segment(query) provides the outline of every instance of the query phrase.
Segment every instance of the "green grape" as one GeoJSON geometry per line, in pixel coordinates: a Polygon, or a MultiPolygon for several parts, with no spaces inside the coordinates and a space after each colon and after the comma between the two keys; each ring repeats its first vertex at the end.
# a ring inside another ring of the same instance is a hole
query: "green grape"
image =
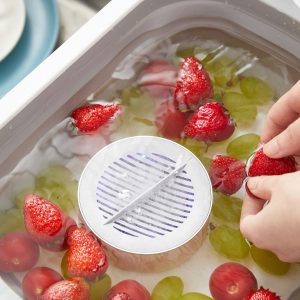
{"type": "Polygon", "coordinates": [[[130,86],[122,91],[121,97],[122,99],[123,105],[126,106],[125,109],[125,114],[129,113],[133,115],[132,117],[137,117],[141,119],[144,119],[152,121],[154,120],[154,115],[155,103],[151,96],[140,89],[136,87],[130,86]]]}
{"type": "Polygon", "coordinates": [[[244,77],[240,82],[240,88],[242,92],[246,97],[251,98],[251,101],[256,104],[263,104],[267,103],[272,100],[274,96],[274,92],[270,86],[264,81],[258,78],[254,77],[244,77]]]}
{"type": "Polygon", "coordinates": [[[236,70],[236,66],[234,60],[233,60],[227,56],[222,56],[218,58],[213,60],[206,65],[206,68],[209,73],[214,80],[215,84],[221,87],[229,87],[233,86],[237,84],[238,80],[237,76],[235,74],[236,70]]]}
{"type": "Polygon", "coordinates": [[[199,293],[188,293],[184,295],[179,298],[179,300],[213,300],[212,298],[203,294],[199,293]]]}
{"type": "Polygon", "coordinates": [[[151,299],[154,300],[176,300],[182,295],[184,286],[183,282],[180,277],[174,276],[170,276],[163,279],[157,283],[152,292],[151,299]]]}
{"type": "Polygon", "coordinates": [[[249,253],[249,248],[250,248],[248,244],[242,235],[239,230],[231,228],[225,225],[222,225],[210,231],[209,237],[210,242],[213,247],[219,254],[224,256],[232,260],[237,260],[245,258],[249,253]]]}
{"type": "Polygon", "coordinates": [[[103,300],[105,296],[111,287],[112,285],[112,281],[109,275],[106,274],[97,281],[90,284],[90,296],[89,300],[103,300]]]}
{"type": "Polygon", "coordinates": [[[24,223],[23,210],[18,208],[11,208],[4,213],[0,213],[0,224],[1,222],[0,231],[0,235],[2,235],[11,232],[21,230],[23,230],[25,227],[24,223]]]}
{"type": "Polygon", "coordinates": [[[150,135],[157,136],[157,129],[154,123],[154,116],[155,104],[153,100],[150,95],[140,89],[136,87],[131,86],[123,90],[121,95],[123,107],[123,112],[114,122],[111,127],[112,132],[111,135],[112,139],[115,140],[126,137],[138,135],[150,135]]]}
{"type": "Polygon", "coordinates": [[[177,49],[176,54],[176,56],[183,58],[185,58],[189,57],[194,56],[195,52],[195,49],[193,48],[186,48],[184,49],[177,49]]]}
{"type": "Polygon", "coordinates": [[[66,251],[63,256],[63,257],[61,261],[61,272],[64,278],[65,279],[69,279],[73,277],[68,273],[67,266],[67,261],[68,251],[66,251]]]}
{"type": "Polygon", "coordinates": [[[250,253],[252,257],[256,264],[260,267],[266,272],[275,275],[283,275],[287,273],[289,271],[290,265],[289,263],[283,262],[278,259],[276,255],[269,251],[258,248],[256,246],[252,245],[250,249],[250,253]]]}
{"type": "Polygon", "coordinates": [[[24,204],[24,200],[25,196],[34,192],[34,188],[28,188],[18,193],[15,197],[14,201],[17,207],[18,208],[23,209],[24,204]]]}
{"type": "Polygon", "coordinates": [[[212,160],[212,159],[207,157],[201,156],[199,158],[201,162],[204,166],[207,171],[209,171],[212,160]]]}
{"type": "Polygon", "coordinates": [[[258,146],[260,139],[258,135],[253,133],[249,133],[238,137],[231,141],[228,145],[226,151],[228,155],[234,157],[238,159],[247,159],[255,150],[258,146]]]}
{"type": "Polygon", "coordinates": [[[69,169],[61,165],[53,165],[43,170],[39,173],[35,179],[35,184],[37,188],[51,188],[54,186],[61,185],[66,183],[72,180],[72,175],[69,169]]]}
{"type": "Polygon", "coordinates": [[[197,157],[198,157],[206,151],[207,147],[207,146],[204,142],[189,138],[183,138],[176,142],[183,146],[189,150],[197,157]]]}
{"type": "Polygon", "coordinates": [[[255,121],[257,114],[257,109],[255,104],[251,103],[249,99],[243,95],[239,93],[235,92],[227,92],[229,93],[225,93],[223,99],[223,103],[226,108],[229,112],[233,119],[239,124],[243,125],[247,125],[255,121]]]}
{"type": "Polygon", "coordinates": [[[69,199],[75,209],[78,205],[78,182],[74,180],[68,183],[64,186],[65,189],[68,194],[69,199]]]}
{"type": "Polygon", "coordinates": [[[224,221],[236,223],[239,223],[240,219],[242,204],[243,203],[241,199],[235,197],[224,195],[220,193],[214,192],[214,199],[212,209],[212,215],[217,218],[224,221]]]}
{"type": "Polygon", "coordinates": [[[34,189],[33,193],[38,196],[43,198],[47,200],[50,200],[50,196],[51,196],[52,189],[48,188],[44,187],[46,188],[38,188],[34,189]]]}
{"type": "Polygon", "coordinates": [[[69,212],[74,209],[73,203],[70,200],[69,195],[67,191],[64,187],[60,186],[57,187],[52,189],[50,195],[51,196],[47,199],[49,200],[58,206],[65,212],[69,212]]]}

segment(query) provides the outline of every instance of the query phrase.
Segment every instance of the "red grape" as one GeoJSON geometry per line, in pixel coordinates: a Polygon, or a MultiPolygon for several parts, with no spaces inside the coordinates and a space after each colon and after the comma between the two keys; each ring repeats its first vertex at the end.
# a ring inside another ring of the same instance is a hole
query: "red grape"
{"type": "Polygon", "coordinates": [[[57,272],[47,267],[37,267],[33,269],[32,269],[27,273],[23,279],[22,284],[23,293],[26,299],[29,300],[36,300],[48,287],[57,282],[61,280],[63,280],[62,276],[57,272]]]}
{"type": "Polygon", "coordinates": [[[124,280],[112,287],[105,297],[105,300],[151,300],[150,295],[146,288],[136,281],[134,280],[124,280]]]}
{"type": "Polygon", "coordinates": [[[211,275],[209,283],[210,292],[215,300],[239,300],[243,299],[252,291],[257,290],[257,281],[255,277],[251,271],[242,265],[238,263],[230,263],[225,263],[216,268],[211,275]]]}
{"type": "Polygon", "coordinates": [[[34,266],[37,261],[39,257],[39,248],[37,243],[31,239],[27,233],[23,232],[12,232],[0,238],[0,271],[5,272],[21,272],[26,271],[30,269],[34,266]]]}
{"type": "Polygon", "coordinates": [[[167,61],[161,60],[155,60],[146,65],[142,71],[139,77],[138,82],[148,93],[155,97],[160,97],[164,98],[172,95],[175,89],[176,85],[178,71],[176,67],[167,61]]]}

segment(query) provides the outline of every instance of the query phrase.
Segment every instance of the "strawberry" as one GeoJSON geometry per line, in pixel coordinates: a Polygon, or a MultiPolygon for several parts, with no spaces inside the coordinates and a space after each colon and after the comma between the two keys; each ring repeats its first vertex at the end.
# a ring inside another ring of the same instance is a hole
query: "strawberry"
{"type": "Polygon", "coordinates": [[[180,65],[180,69],[176,87],[174,97],[175,104],[178,109],[182,111],[191,110],[196,110],[200,105],[204,103],[204,100],[212,98],[214,94],[213,89],[210,78],[201,61],[194,57],[187,57],[180,65]]]}
{"type": "Polygon", "coordinates": [[[261,287],[261,288],[256,291],[251,292],[247,297],[245,300],[280,300],[281,298],[274,293],[267,289],[265,289],[261,287]]]}
{"type": "Polygon", "coordinates": [[[296,163],[294,158],[290,156],[278,159],[273,159],[264,154],[263,149],[264,148],[260,148],[249,161],[250,165],[248,169],[248,176],[253,177],[253,176],[272,175],[279,175],[287,173],[295,172],[296,170],[296,163]]]}
{"type": "Polygon", "coordinates": [[[187,120],[190,114],[178,111],[175,108],[173,102],[169,101],[164,101],[158,108],[156,112],[156,118],[155,123],[160,133],[165,137],[171,139],[175,138],[179,138],[183,135],[183,130],[187,122],[187,120]]]}
{"type": "Polygon", "coordinates": [[[108,267],[108,263],[106,255],[104,251],[96,238],[92,233],[87,231],[83,228],[79,228],[75,226],[69,229],[68,236],[68,243],[70,247],[67,258],[67,270],[70,275],[75,276],[82,277],[88,280],[92,281],[96,279],[105,273],[108,267]]]}
{"type": "Polygon", "coordinates": [[[93,104],[95,105],[90,105],[77,108],[72,112],[71,116],[73,120],[73,126],[81,133],[92,133],[96,131],[110,120],[115,117],[118,112],[120,112],[121,108],[119,104],[109,104],[105,105],[99,104],[93,104]]]}
{"type": "Polygon", "coordinates": [[[47,289],[45,291],[42,295],[40,299],[41,300],[67,300],[65,299],[72,300],[89,300],[90,295],[89,294],[89,285],[81,278],[72,278],[72,279],[60,281],[52,285],[47,289]]]}
{"type": "Polygon", "coordinates": [[[216,190],[226,194],[230,195],[238,191],[241,187],[246,176],[245,165],[243,161],[227,156],[218,155],[213,158],[210,168],[209,175],[213,186],[216,190]]]}
{"type": "Polygon", "coordinates": [[[154,60],[145,66],[140,75],[138,79],[138,84],[145,90],[150,94],[155,97],[167,97],[173,94],[176,86],[176,82],[178,74],[178,71],[176,67],[167,61],[163,60],[154,60]]]}
{"type": "Polygon", "coordinates": [[[221,104],[216,102],[211,102],[213,103],[208,103],[202,106],[194,113],[189,122],[185,127],[184,130],[185,135],[189,137],[198,139],[203,141],[207,143],[212,142],[222,141],[230,137],[233,133],[235,129],[234,123],[230,117],[229,113],[227,111],[221,104]]]}
{"type": "Polygon", "coordinates": [[[75,224],[74,220],[66,215],[55,205],[49,201],[43,198],[33,194],[30,194],[25,197],[24,204],[24,220],[26,228],[31,237],[43,247],[49,250],[56,251],[61,251],[67,249],[66,238],[66,233],[69,227],[75,224]]]}

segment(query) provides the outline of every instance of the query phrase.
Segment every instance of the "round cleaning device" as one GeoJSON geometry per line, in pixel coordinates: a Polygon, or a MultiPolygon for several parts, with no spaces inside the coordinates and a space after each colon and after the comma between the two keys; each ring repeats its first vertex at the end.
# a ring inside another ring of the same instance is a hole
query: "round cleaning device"
{"type": "Polygon", "coordinates": [[[149,272],[168,269],[184,262],[201,246],[212,205],[212,189],[209,177],[203,165],[195,155],[184,147],[167,139],[149,136],[137,136],[119,140],[110,144],[102,149],[89,161],[80,178],[78,195],[80,211],[84,222],[97,237],[101,240],[111,262],[122,269],[149,272]]]}

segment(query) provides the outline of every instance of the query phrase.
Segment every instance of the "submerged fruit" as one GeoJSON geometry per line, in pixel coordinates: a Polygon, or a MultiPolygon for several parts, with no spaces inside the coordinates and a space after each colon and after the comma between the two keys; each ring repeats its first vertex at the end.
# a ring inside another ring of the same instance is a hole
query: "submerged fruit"
{"type": "Polygon", "coordinates": [[[281,298],[271,291],[262,287],[256,291],[251,292],[245,299],[246,300],[280,300],[281,298]]]}
{"type": "Polygon", "coordinates": [[[289,263],[280,261],[277,256],[273,253],[269,251],[257,248],[256,246],[252,245],[250,251],[250,253],[252,257],[256,264],[264,270],[264,271],[274,275],[282,275],[286,274],[289,270],[290,269],[290,265],[289,263]]]}
{"type": "Polygon", "coordinates": [[[221,265],[214,270],[210,277],[209,284],[210,291],[212,295],[215,300],[240,300],[245,299],[249,294],[257,289],[257,281],[255,277],[251,271],[244,266],[238,263],[229,262],[221,265]]]}
{"type": "Polygon", "coordinates": [[[257,148],[259,144],[260,138],[257,134],[252,133],[248,133],[240,136],[231,141],[228,145],[226,151],[228,155],[235,158],[240,159],[246,160],[257,148]]]}
{"type": "Polygon", "coordinates": [[[241,233],[238,229],[233,229],[226,225],[222,225],[217,227],[210,231],[209,236],[209,240],[214,249],[221,255],[226,257],[232,260],[239,260],[247,257],[249,253],[250,247],[241,233]]]}
{"type": "Polygon", "coordinates": [[[151,95],[154,97],[165,98],[173,94],[176,86],[176,82],[178,73],[178,69],[172,64],[165,60],[155,60],[146,65],[139,76],[138,80],[138,84],[151,95]]]}
{"type": "Polygon", "coordinates": [[[23,232],[14,232],[7,234],[0,238],[0,272],[23,272],[28,270],[32,268],[36,263],[39,257],[40,252],[37,244],[27,233],[23,232]]]}
{"type": "Polygon", "coordinates": [[[157,108],[156,113],[156,118],[155,123],[157,127],[160,134],[165,137],[171,139],[180,138],[183,134],[183,130],[187,122],[188,116],[189,118],[189,113],[184,113],[179,111],[175,109],[173,102],[169,101],[165,101],[157,108]]]}
{"type": "Polygon", "coordinates": [[[95,105],[90,105],[77,108],[72,112],[71,117],[73,120],[74,127],[81,133],[92,133],[98,130],[102,126],[115,117],[118,112],[120,112],[121,108],[119,104],[108,104],[104,105],[100,104],[93,104],[95,105]]]}
{"type": "Polygon", "coordinates": [[[242,126],[248,125],[255,121],[256,119],[257,114],[257,110],[256,105],[251,102],[248,98],[241,94],[236,92],[228,92],[224,94],[223,99],[223,103],[226,108],[229,112],[232,118],[236,121],[238,125],[244,125],[242,126]]]}
{"type": "Polygon", "coordinates": [[[213,160],[210,167],[209,174],[213,187],[218,191],[230,195],[238,191],[241,187],[246,176],[245,165],[243,161],[228,156],[216,155],[213,160]]]}
{"type": "Polygon", "coordinates": [[[214,192],[214,197],[212,209],[212,215],[217,218],[223,221],[237,223],[239,223],[241,214],[242,204],[243,203],[241,199],[235,197],[224,195],[220,193],[214,192]]]}
{"type": "Polygon", "coordinates": [[[272,100],[273,96],[274,96],[274,92],[270,86],[264,81],[256,77],[244,77],[240,82],[240,88],[243,93],[246,97],[250,98],[253,103],[260,104],[264,104],[272,100]]]}
{"type": "Polygon", "coordinates": [[[211,102],[213,103],[208,103],[200,107],[192,116],[189,122],[184,129],[186,136],[204,141],[205,143],[222,141],[227,139],[234,133],[235,127],[233,122],[229,114],[226,110],[221,104],[216,102],[211,102]]]}
{"type": "Polygon", "coordinates": [[[67,248],[66,239],[66,233],[70,226],[74,225],[75,223],[73,219],[67,216],[55,205],[47,200],[34,194],[30,194],[25,197],[24,206],[24,218],[25,224],[27,231],[34,240],[38,242],[40,246],[52,251],[61,251],[67,248]]]}
{"type": "Polygon", "coordinates": [[[111,288],[108,292],[104,299],[105,300],[150,300],[151,298],[149,293],[145,287],[138,282],[134,280],[123,280],[111,288]]]}
{"type": "Polygon", "coordinates": [[[211,82],[208,74],[201,62],[201,61],[194,57],[187,57],[180,64],[180,69],[175,92],[174,96],[174,100],[177,108],[182,111],[192,110],[196,110],[200,105],[204,103],[204,100],[209,99],[213,97],[213,90],[211,82]]]}
{"type": "Polygon", "coordinates": [[[182,295],[184,286],[181,278],[176,276],[170,276],[163,279],[157,283],[152,292],[151,297],[152,300],[162,300],[177,299],[182,295]]]}
{"type": "Polygon", "coordinates": [[[47,267],[37,267],[33,269],[32,269],[28,272],[26,274],[23,279],[22,284],[23,295],[24,295],[27,300],[34,300],[39,299],[39,298],[46,289],[55,283],[59,281],[63,280],[62,276],[54,270],[47,267]]]}
{"type": "Polygon", "coordinates": [[[52,285],[47,289],[45,291],[42,295],[40,299],[41,300],[67,300],[65,299],[72,300],[89,300],[89,285],[81,278],[72,278],[72,279],[60,281],[52,285]]]}
{"type": "Polygon", "coordinates": [[[91,281],[95,280],[101,276],[105,273],[108,267],[108,263],[106,255],[104,251],[98,241],[94,235],[83,228],[79,228],[75,226],[69,229],[68,236],[68,244],[70,247],[68,251],[67,258],[67,272],[72,276],[82,277],[86,279],[91,281]]]}

